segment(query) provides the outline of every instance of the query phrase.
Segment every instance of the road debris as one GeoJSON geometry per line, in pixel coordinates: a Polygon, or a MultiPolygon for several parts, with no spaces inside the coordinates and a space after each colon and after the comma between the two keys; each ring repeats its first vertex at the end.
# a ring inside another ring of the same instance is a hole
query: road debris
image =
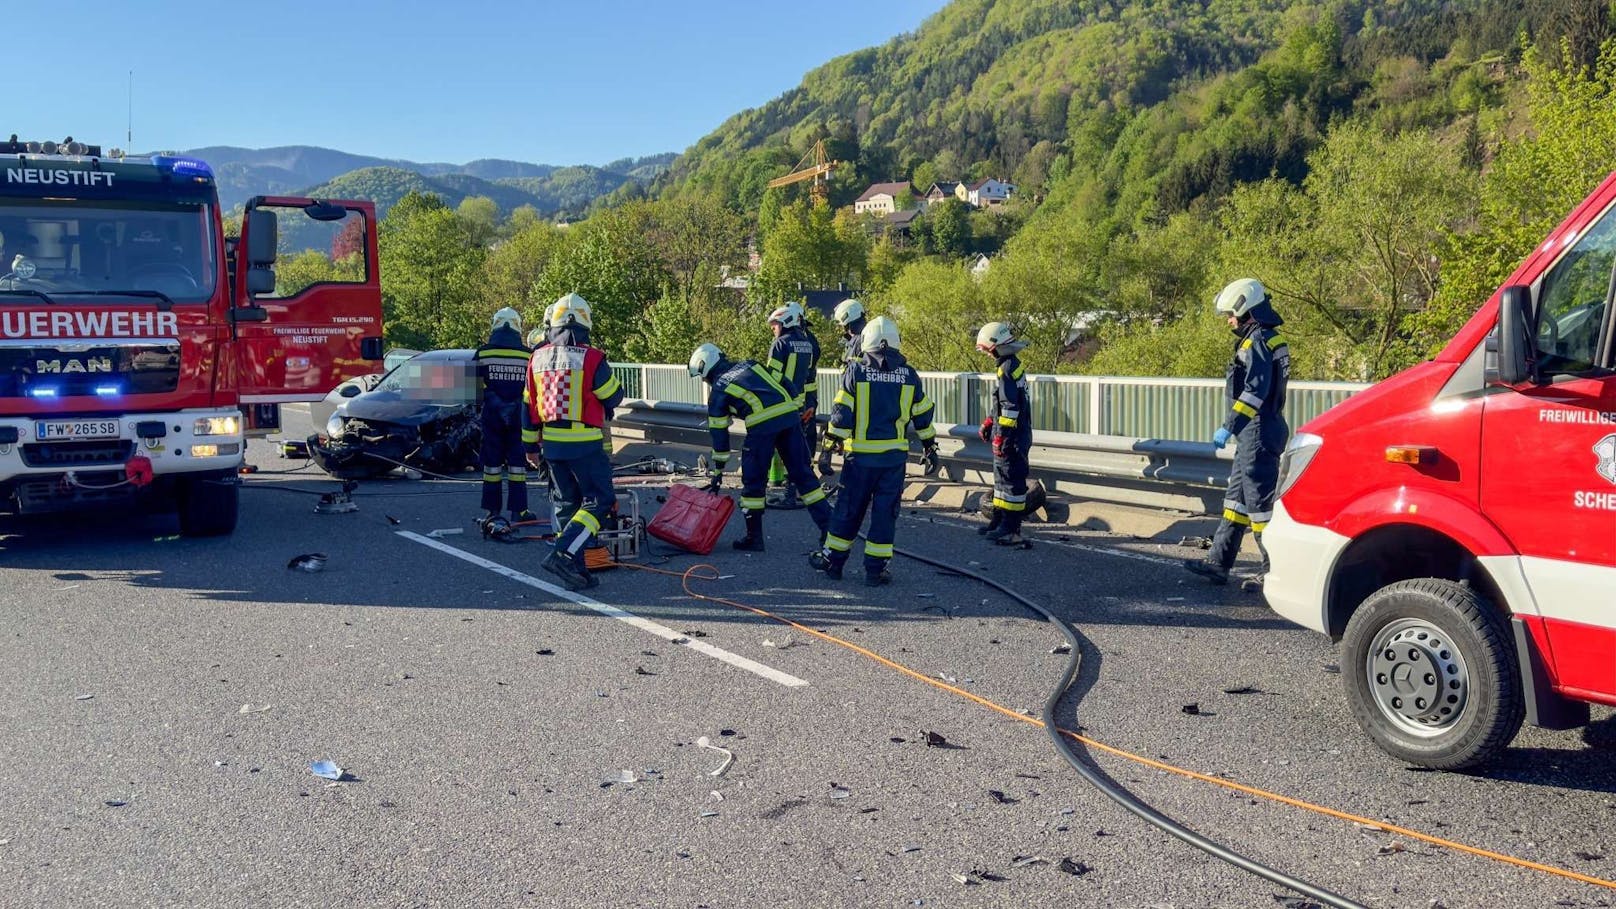
{"type": "Polygon", "coordinates": [[[430,538],[440,538],[453,535],[459,535],[463,533],[463,528],[454,527],[456,528],[446,528],[436,529],[428,532],[426,536],[430,538]]]}
{"type": "Polygon", "coordinates": [[[951,872],[950,877],[959,884],[968,886],[973,885],[977,885],[982,882],[972,875],[955,872],[951,872]]]}
{"type": "Polygon", "coordinates": [[[688,638],[704,638],[708,636],[704,631],[698,630],[687,630],[681,633],[688,638]]]}
{"type": "Polygon", "coordinates": [[[1267,693],[1259,688],[1250,685],[1223,689],[1223,693],[1231,695],[1239,695],[1262,694],[1267,693]]]}
{"type": "Polygon", "coordinates": [[[552,649],[545,648],[536,651],[536,655],[545,656],[553,656],[556,652],[552,649]]]}
{"type": "Polygon", "coordinates": [[[852,792],[836,783],[830,783],[831,790],[829,794],[829,798],[835,800],[847,799],[851,797],[852,792]]]}
{"type": "Polygon", "coordinates": [[[643,666],[637,665],[634,670],[636,675],[645,676],[655,676],[657,673],[647,670],[643,666]]]}
{"type": "Polygon", "coordinates": [[[309,766],[311,773],[322,778],[333,781],[342,781],[346,774],[346,770],[329,760],[319,760],[312,762],[309,766]]]}
{"type": "Polygon", "coordinates": [[[104,806],[112,808],[117,808],[126,806],[128,804],[126,801],[118,800],[104,800],[104,806]]]}
{"type": "Polygon", "coordinates": [[[925,740],[926,747],[951,748],[957,748],[962,747],[950,742],[939,732],[921,730],[925,740]]]}
{"type": "Polygon", "coordinates": [[[1040,856],[1034,855],[1017,855],[1012,858],[1011,863],[1011,867],[1016,868],[1020,868],[1038,864],[1047,864],[1048,860],[1040,856]]]}
{"type": "Polygon", "coordinates": [[[90,694],[85,694],[75,695],[75,700],[82,701],[90,700],[94,698],[94,694],[90,694]]]}
{"type": "Polygon", "coordinates": [[[384,516],[390,525],[398,525],[402,523],[400,519],[393,516],[384,514],[384,516]]]}
{"type": "Polygon", "coordinates": [[[710,790],[710,797],[717,801],[724,801],[724,796],[720,791],[716,790],[710,790]]]}
{"type": "Polygon", "coordinates": [[[712,744],[710,738],[702,735],[695,743],[699,748],[715,751],[724,755],[725,759],[719,767],[709,772],[709,776],[717,777],[724,774],[734,761],[733,753],[728,749],[712,744]]]}
{"type": "Polygon", "coordinates": [[[328,557],[325,553],[314,552],[296,556],[287,563],[288,569],[312,573],[320,572],[325,569],[328,557]]]}
{"type": "Polygon", "coordinates": [[[987,791],[989,796],[993,798],[996,803],[1003,804],[1016,804],[1019,800],[1006,794],[1003,791],[991,789],[987,791]]]}
{"type": "Polygon", "coordinates": [[[250,704],[243,704],[238,711],[238,715],[244,715],[267,712],[272,709],[272,705],[266,704],[260,707],[254,707],[250,704]]]}
{"type": "Polygon", "coordinates": [[[1198,703],[1191,703],[1181,706],[1181,712],[1187,715],[1194,716],[1209,716],[1213,714],[1202,710],[1198,703]]]}
{"type": "Polygon", "coordinates": [[[1384,856],[1398,854],[1407,851],[1405,846],[1401,842],[1393,841],[1393,842],[1382,845],[1377,849],[1377,855],[1384,856]]]}
{"type": "Polygon", "coordinates": [[[1585,861],[1595,861],[1602,860],[1605,856],[1602,854],[1581,850],[1577,850],[1572,853],[1576,858],[1585,861]]]}
{"type": "Polygon", "coordinates": [[[1069,857],[1066,857],[1061,859],[1057,867],[1061,872],[1077,876],[1083,876],[1093,870],[1091,867],[1080,861],[1076,861],[1069,857]]]}
{"type": "Polygon", "coordinates": [[[603,787],[615,784],[631,784],[640,781],[640,777],[632,770],[628,769],[622,769],[609,775],[602,780],[603,787]]]}
{"type": "Polygon", "coordinates": [[[1071,645],[1065,643],[1058,645],[1050,650],[1050,654],[1067,654],[1071,653],[1071,645]]]}

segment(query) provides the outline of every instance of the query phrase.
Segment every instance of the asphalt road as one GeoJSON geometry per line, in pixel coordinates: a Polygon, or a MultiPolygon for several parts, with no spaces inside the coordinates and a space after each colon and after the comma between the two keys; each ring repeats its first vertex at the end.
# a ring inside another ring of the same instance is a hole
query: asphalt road
{"type": "MultiPolygon", "coordinates": [[[[485,542],[475,531],[476,485],[401,481],[366,483],[357,514],[315,516],[311,494],[334,484],[258,450],[239,531],[228,540],[178,540],[168,519],[83,519],[22,525],[1,540],[0,906],[538,906],[751,907],[980,906],[1253,907],[1306,904],[1141,825],[1089,788],[1058,757],[1043,733],[830,643],[747,612],[686,596],[675,577],[613,569],[583,603],[544,588],[543,544],[485,542]],[[311,550],[329,554],[324,573],[289,571],[288,559],[311,550]],[[307,769],[318,758],[341,764],[349,777],[330,784],[307,769]]],[[[993,549],[970,531],[971,517],[917,508],[902,519],[898,545],[984,570],[1070,619],[1088,641],[1082,674],[1063,720],[1114,746],[1339,809],[1597,876],[1616,877],[1614,730],[1607,711],[1583,732],[1524,731],[1503,760],[1476,776],[1416,772],[1373,749],[1346,712],[1332,644],[1274,618],[1253,596],[1201,586],[1175,565],[1188,552],[1114,535],[1058,531],[1029,552],[993,549]]],[[[768,554],[717,553],[705,560],[730,577],[696,589],[765,608],[1009,707],[1035,712],[1063,666],[1058,634],[985,587],[903,561],[890,588],[828,583],[803,563],[812,524],[798,511],[768,516],[768,554]]],[[[1157,807],[1244,853],[1374,907],[1608,906],[1611,892],[1438,848],[1100,756],[1107,773],[1157,807]]],[[[699,560],[678,555],[661,567],[680,571],[699,560]]]]}

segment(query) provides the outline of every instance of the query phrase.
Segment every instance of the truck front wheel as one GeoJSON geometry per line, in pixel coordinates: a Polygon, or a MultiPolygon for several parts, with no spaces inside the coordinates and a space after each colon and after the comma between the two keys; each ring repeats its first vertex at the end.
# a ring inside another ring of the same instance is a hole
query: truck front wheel
{"type": "Polygon", "coordinates": [[[178,514],[182,535],[199,537],[228,535],[236,529],[239,506],[239,487],[227,479],[208,478],[188,478],[179,489],[178,502],[178,514]]]}
{"type": "Polygon", "coordinates": [[[1438,769],[1459,769],[1485,762],[1505,747],[1523,724],[1524,702],[1515,651],[1503,618],[1468,587],[1447,580],[1428,578],[1397,582],[1372,594],[1351,617],[1342,640],[1342,676],[1350,706],[1360,725],[1381,749],[1404,761],[1438,769]]]}

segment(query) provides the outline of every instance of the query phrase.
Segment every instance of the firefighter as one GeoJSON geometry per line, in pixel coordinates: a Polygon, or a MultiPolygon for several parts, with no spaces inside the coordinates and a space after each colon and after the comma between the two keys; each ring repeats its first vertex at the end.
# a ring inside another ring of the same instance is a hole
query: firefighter
{"type": "Polygon", "coordinates": [[[502,513],[502,480],[508,481],[508,502],[513,521],[533,520],[533,514],[528,509],[524,439],[523,393],[531,351],[523,342],[521,315],[509,307],[501,309],[493,316],[490,338],[475,353],[478,375],[483,384],[481,419],[482,504],[485,522],[502,513]]]}
{"type": "Polygon", "coordinates": [[[983,326],[977,334],[976,347],[996,358],[995,378],[990,413],[980,426],[979,437],[992,445],[995,483],[990,522],[978,532],[999,545],[1022,545],[1020,532],[1027,501],[1030,450],[1032,431],[1025,369],[1017,356],[1028,342],[1016,338],[1008,323],[994,322],[983,326]]]}
{"type": "Polygon", "coordinates": [[[1237,449],[1225,496],[1223,515],[1205,560],[1187,560],[1184,567],[1216,584],[1226,584],[1248,526],[1253,531],[1261,557],[1261,573],[1242,582],[1244,592],[1260,592],[1270,563],[1261,537],[1272,515],[1281,456],[1290,435],[1284,412],[1289,373],[1289,346],[1277,330],[1282,322],[1261,282],[1245,277],[1226,286],[1215,299],[1216,311],[1226,316],[1236,338],[1233,357],[1226,373],[1225,402],[1229,409],[1224,423],[1214,433],[1212,443],[1219,450],[1235,439],[1237,449]]]}
{"type": "Polygon", "coordinates": [[[912,424],[925,452],[924,460],[935,463],[937,456],[932,401],[926,397],[917,373],[899,352],[899,335],[896,325],[885,317],[871,318],[861,334],[861,360],[848,368],[836,397],[825,443],[827,451],[845,441],[849,452],[844,464],[842,485],[823,550],[810,554],[810,566],[839,581],[867,509],[871,512],[864,550],[865,583],[869,586],[885,585],[892,579],[889,571],[909,449],[908,429],[912,424]]]}
{"type": "MultiPolygon", "coordinates": [[[[817,446],[817,371],[820,354],[819,343],[805,325],[805,310],[801,304],[793,301],[776,308],[769,314],[769,323],[775,339],[769,351],[766,366],[775,377],[795,386],[798,391],[801,425],[807,451],[813,452],[817,446]]],[[[801,506],[794,488],[789,486],[781,459],[777,454],[771,464],[768,483],[773,487],[785,487],[782,497],[775,505],[782,508],[797,508],[801,506]]]]}
{"type": "Polygon", "coordinates": [[[849,298],[840,303],[833,309],[833,319],[843,331],[844,367],[860,361],[862,355],[860,350],[862,333],[867,323],[865,308],[860,300],[849,298]]]}
{"type": "Polygon", "coordinates": [[[583,556],[616,503],[611,466],[602,448],[602,426],[625,396],[603,352],[590,345],[591,307],[585,299],[573,292],[557,301],[550,317],[550,340],[533,354],[527,380],[529,426],[525,439],[530,445],[542,443],[542,457],[550,472],[557,517],[557,543],[541,567],[557,575],[569,589],[578,590],[599,584],[588,570],[583,556]]]}
{"type": "Polygon", "coordinates": [[[824,490],[815,479],[801,428],[797,386],[774,376],[765,366],[749,360],[731,362],[715,344],[704,343],[693,352],[688,365],[690,376],[701,378],[709,384],[708,421],[712,442],[709,490],[718,490],[729,458],[729,426],[732,418],[741,418],[746,426],[746,438],[741,455],[742,509],[746,527],[745,537],[732,543],[736,550],[759,552],[765,549],[762,527],[768,466],[773,455],[780,455],[789,478],[818,529],[815,546],[821,545],[831,517],[824,490]]]}

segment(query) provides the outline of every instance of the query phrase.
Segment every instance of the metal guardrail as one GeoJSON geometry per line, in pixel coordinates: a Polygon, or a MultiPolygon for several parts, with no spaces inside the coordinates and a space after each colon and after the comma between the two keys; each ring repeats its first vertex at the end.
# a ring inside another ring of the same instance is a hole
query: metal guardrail
{"type": "MultiPolygon", "coordinates": [[[[1034,375],[1028,377],[1034,435],[1031,465],[1047,488],[1085,498],[1193,512],[1218,510],[1233,454],[1203,442],[1226,416],[1222,380],[1034,375]]],[[[614,370],[631,397],[619,410],[615,423],[642,432],[648,440],[707,447],[706,385],[681,366],[614,364],[614,370]]],[[[977,426],[988,409],[994,376],[990,374],[925,372],[920,375],[928,396],[935,401],[935,417],[945,473],[950,479],[991,485],[991,448],[977,439],[977,426]]],[[[1288,386],[1287,419],[1296,428],[1367,385],[1329,382],[1293,382],[1288,386]]],[[[816,379],[821,401],[829,402],[841,382],[840,370],[821,369],[816,379]]]]}
{"type": "MultiPolygon", "coordinates": [[[[1222,380],[1118,377],[1029,375],[1031,417],[1035,430],[1140,439],[1193,440],[1207,439],[1226,415],[1222,380]]],[[[979,423],[988,408],[994,378],[991,374],[921,372],[922,384],[936,405],[937,421],[973,425],[979,423]]],[[[613,367],[631,397],[662,402],[705,403],[706,385],[690,376],[684,366],[620,364],[613,367]]],[[[1286,415],[1293,428],[1298,427],[1366,386],[1352,383],[1292,381],[1288,387],[1286,415]]],[[[816,380],[821,401],[827,402],[834,396],[842,375],[838,369],[820,369],[816,380]]]]}

